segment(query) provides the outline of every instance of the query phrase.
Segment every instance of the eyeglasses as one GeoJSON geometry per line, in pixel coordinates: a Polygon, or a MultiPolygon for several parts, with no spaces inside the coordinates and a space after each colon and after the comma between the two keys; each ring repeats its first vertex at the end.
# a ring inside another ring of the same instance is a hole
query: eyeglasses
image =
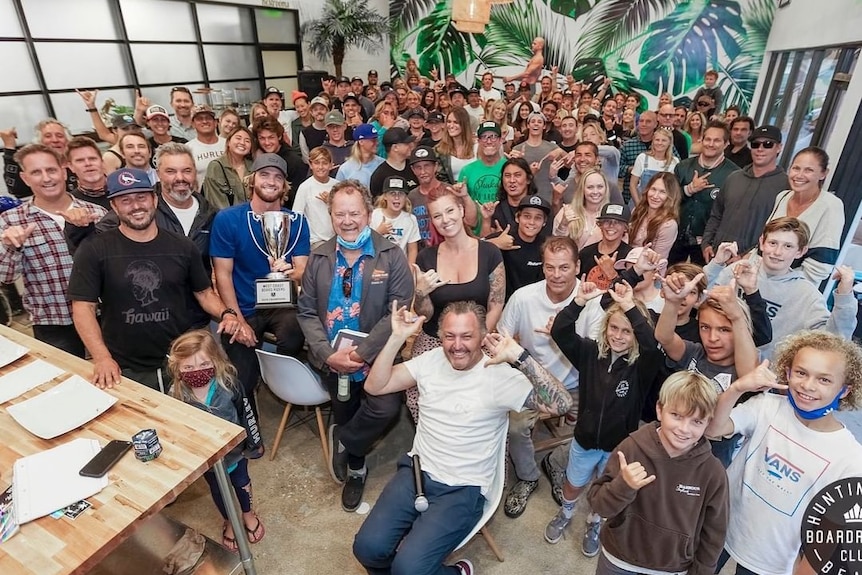
{"type": "Polygon", "coordinates": [[[711,105],[712,104],[708,101],[698,101],[697,104],[698,107],[707,107],[711,105]]]}
{"type": "Polygon", "coordinates": [[[758,141],[750,142],[750,147],[753,149],[757,149],[761,147],[768,149],[772,149],[776,144],[776,142],[771,140],[762,140],[758,141]]]}
{"type": "Polygon", "coordinates": [[[172,87],[170,91],[171,96],[172,95],[176,92],[182,92],[187,94],[191,97],[191,93],[190,91],[187,87],[179,86],[177,87],[172,87]]]}
{"type": "Polygon", "coordinates": [[[477,139],[480,141],[486,141],[490,142],[499,140],[500,138],[501,137],[495,134],[484,134],[477,139]]]}
{"type": "Polygon", "coordinates": [[[342,275],[342,291],[345,298],[350,298],[352,293],[353,275],[353,271],[351,267],[346,267],[342,275]]]}

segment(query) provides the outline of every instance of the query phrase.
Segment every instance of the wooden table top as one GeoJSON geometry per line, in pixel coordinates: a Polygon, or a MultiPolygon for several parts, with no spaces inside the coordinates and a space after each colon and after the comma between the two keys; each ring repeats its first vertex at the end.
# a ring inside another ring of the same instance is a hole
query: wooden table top
{"type": "Polygon", "coordinates": [[[13,464],[18,458],[45,450],[80,437],[100,440],[103,445],[113,439],[131,440],[131,436],[142,429],[153,428],[157,430],[163,450],[159,458],[147,463],[139,462],[131,449],[108,473],[109,485],[98,494],[88,499],[94,506],[73,520],[47,516],[23,525],[18,533],[0,546],[0,574],[60,575],[86,573],[132,533],[141,522],[159,511],[245,438],[245,431],[240,427],[125,378],[120,385],[105,391],[119,399],[110,409],[84,426],[51,440],[42,440],[21,427],[6,411],[8,406],[33,397],[76,373],[89,380],[92,364],[4,326],[0,326],[0,335],[29,348],[31,353],[0,370],[1,376],[38,358],[67,371],[51,381],[0,406],[0,482],[2,490],[12,482],[13,464]]]}

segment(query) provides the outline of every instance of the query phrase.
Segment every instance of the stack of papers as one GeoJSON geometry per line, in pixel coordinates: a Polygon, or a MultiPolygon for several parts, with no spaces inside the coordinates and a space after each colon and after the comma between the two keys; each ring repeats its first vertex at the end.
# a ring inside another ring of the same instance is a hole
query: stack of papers
{"type": "Polygon", "coordinates": [[[17,369],[6,375],[0,377],[0,404],[7,402],[47,382],[64,373],[60,368],[41,360],[37,360],[29,364],[17,369]]]}

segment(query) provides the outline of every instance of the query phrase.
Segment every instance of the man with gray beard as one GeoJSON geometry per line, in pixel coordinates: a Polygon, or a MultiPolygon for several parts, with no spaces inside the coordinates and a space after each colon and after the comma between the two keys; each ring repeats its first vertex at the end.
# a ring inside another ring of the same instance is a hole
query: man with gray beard
{"type": "Polygon", "coordinates": [[[192,197],[191,188],[194,184],[194,164],[190,163],[190,174],[184,168],[186,152],[170,155],[171,144],[160,147],[160,168],[165,172],[163,194],[157,195],[144,171],[133,168],[121,168],[108,176],[108,198],[119,222],[117,227],[94,235],[82,243],[76,253],[68,289],[75,328],[93,357],[94,371],[91,382],[100,387],[111,387],[119,382],[121,374],[155,389],[167,391],[169,380],[163,366],[171,341],[192,327],[194,318],[188,303],[192,297],[209,316],[220,320],[219,331],[231,334],[231,341],[254,345],[254,335],[240,325],[235,311],[226,307],[213,289],[199,249],[185,235],[157,225],[156,218],[160,203],[169,204],[163,217],[175,219],[183,232],[192,227],[183,223],[187,218],[176,215],[174,205],[189,211],[200,205],[201,199],[192,197]],[[95,313],[100,302],[101,318],[95,313]]]}

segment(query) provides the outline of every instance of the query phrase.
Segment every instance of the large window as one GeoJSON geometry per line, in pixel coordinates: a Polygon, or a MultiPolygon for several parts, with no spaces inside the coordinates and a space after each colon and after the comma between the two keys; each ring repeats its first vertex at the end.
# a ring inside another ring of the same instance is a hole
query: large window
{"type": "Polygon", "coordinates": [[[188,85],[197,103],[208,103],[216,107],[247,104],[260,98],[266,85],[275,85],[288,93],[298,85],[297,76],[302,65],[298,29],[298,14],[294,11],[182,0],[0,0],[0,59],[4,64],[4,73],[0,75],[0,127],[16,126],[21,143],[32,140],[34,124],[51,115],[66,123],[74,134],[92,130],[91,121],[74,89],[99,89],[98,102],[100,108],[108,98],[120,106],[134,107],[136,88],[152,101],[168,107],[171,86],[188,85]]]}
{"type": "Polygon", "coordinates": [[[860,51],[860,46],[845,46],[785,52],[771,53],[765,86],[762,90],[757,120],[758,124],[772,124],[779,127],[783,135],[784,147],[779,163],[786,168],[797,151],[805,147],[815,145],[821,146],[828,140],[860,51]]]}

